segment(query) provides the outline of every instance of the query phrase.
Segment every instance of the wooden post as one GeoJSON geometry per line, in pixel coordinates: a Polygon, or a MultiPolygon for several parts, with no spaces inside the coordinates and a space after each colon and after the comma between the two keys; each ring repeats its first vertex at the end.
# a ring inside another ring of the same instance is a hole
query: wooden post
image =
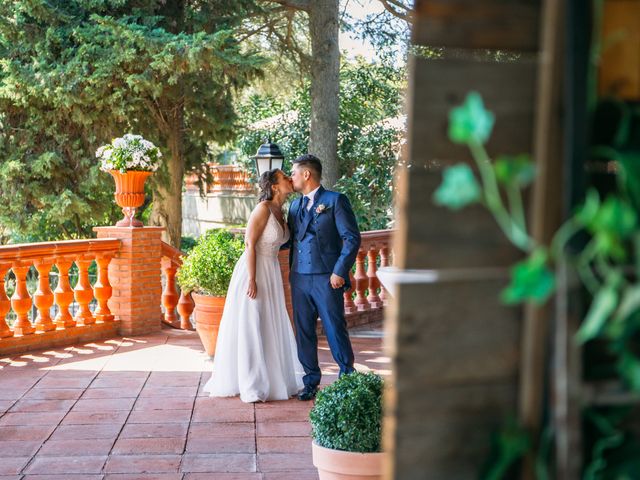
{"type": "MultiPolygon", "coordinates": [[[[534,156],[536,167],[536,174],[531,201],[531,234],[536,241],[544,245],[549,245],[555,232],[561,223],[562,201],[561,197],[562,181],[562,170],[557,159],[562,158],[561,125],[562,90],[564,43],[564,2],[544,0],[542,11],[541,34],[541,50],[538,73],[537,107],[534,134],[534,156]]],[[[552,313],[551,305],[540,307],[526,305],[525,310],[522,338],[521,368],[519,392],[519,414],[522,425],[526,427],[536,444],[541,434],[545,374],[548,355],[546,347],[548,335],[548,327],[552,313]]],[[[535,459],[533,455],[528,455],[523,465],[522,480],[533,480],[535,476],[535,459]]]]}

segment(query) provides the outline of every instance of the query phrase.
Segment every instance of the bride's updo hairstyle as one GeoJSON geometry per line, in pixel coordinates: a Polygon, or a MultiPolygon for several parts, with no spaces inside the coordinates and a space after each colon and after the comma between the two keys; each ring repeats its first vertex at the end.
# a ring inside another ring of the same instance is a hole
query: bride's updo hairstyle
{"type": "Polygon", "coordinates": [[[276,168],[268,171],[262,174],[259,180],[259,186],[260,190],[259,199],[260,202],[265,201],[271,201],[274,196],[272,187],[278,183],[278,173],[281,170],[276,168]]]}

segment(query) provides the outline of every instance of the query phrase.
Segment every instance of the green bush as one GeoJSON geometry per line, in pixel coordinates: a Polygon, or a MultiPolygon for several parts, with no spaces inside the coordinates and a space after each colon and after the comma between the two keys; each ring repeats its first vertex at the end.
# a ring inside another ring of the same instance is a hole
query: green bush
{"type": "Polygon", "coordinates": [[[356,372],[344,375],[331,385],[319,391],[314,408],[309,412],[313,438],[317,444],[323,447],[338,450],[367,453],[380,451],[381,445],[381,428],[383,379],[375,373],[363,373],[356,372]]]}
{"type": "Polygon", "coordinates": [[[199,238],[194,248],[187,254],[177,275],[178,283],[183,291],[192,291],[200,294],[218,296],[225,296],[230,282],[234,267],[244,250],[244,243],[241,238],[223,229],[210,230],[199,238]]]}

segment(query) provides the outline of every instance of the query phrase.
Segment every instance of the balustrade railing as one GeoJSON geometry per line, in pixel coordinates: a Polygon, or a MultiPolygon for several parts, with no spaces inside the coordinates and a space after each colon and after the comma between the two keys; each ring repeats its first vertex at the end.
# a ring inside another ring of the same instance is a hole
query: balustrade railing
{"type": "Polygon", "coordinates": [[[390,250],[392,230],[377,230],[373,231],[362,232],[362,243],[355,262],[355,273],[351,273],[351,280],[352,288],[344,293],[345,311],[346,316],[353,315],[365,311],[380,309],[387,304],[390,295],[381,285],[376,273],[379,267],[389,266],[391,261],[390,257],[391,249],[390,250]]]}
{"type": "MultiPolygon", "coordinates": [[[[239,166],[233,165],[220,165],[212,163],[207,165],[212,177],[212,183],[207,183],[205,189],[207,193],[239,193],[248,194],[255,193],[255,187],[250,180],[249,174],[246,170],[239,166]]],[[[195,192],[199,190],[198,185],[198,175],[194,173],[190,173],[185,176],[185,182],[186,190],[190,192],[195,192]]]]}
{"type": "Polygon", "coordinates": [[[161,250],[162,256],[163,283],[164,285],[162,296],[163,316],[163,322],[168,324],[176,328],[187,330],[193,329],[191,323],[190,318],[194,308],[194,304],[190,294],[178,293],[176,282],[176,274],[178,269],[182,264],[182,259],[183,253],[179,250],[163,241],[161,250]]]}
{"type": "MultiPolygon", "coordinates": [[[[0,352],[3,347],[13,348],[11,342],[19,341],[27,345],[26,339],[49,333],[63,335],[58,331],[109,323],[115,320],[108,303],[112,296],[114,288],[130,287],[131,280],[122,277],[122,272],[130,272],[133,267],[127,264],[112,265],[112,286],[109,276],[109,266],[114,257],[127,259],[130,255],[119,238],[101,238],[89,240],[79,240],[0,246],[0,352]]],[[[344,294],[347,318],[382,310],[389,296],[377,278],[377,268],[390,264],[391,230],[362,232],[362,243],[351,279],[352,289],[344,294]]],[[[194,309],[194,304],[190,294],[179,292],[176,283],[176,274],[182,263],[183,253],[163,241],[160,250],[162,274],[162,321],[176,328],[192,329],[191,317],[194,309]]],[[[291,313],[291,303],[288,281],[288,262],[283,251],[280,260],[288,308],[291,313]]],[[[126,317],[128,310],[121,305],[131,294],[120,292],[113,299],[126,317]]],[[[47,346],[45,340],[37,345],[40,349],[47,346]]],[[[150,284],[149,289],[159,287],[150,284]]]]}
{"type": "MultiPolygon", "coordinates": [[[[352,288],[344,294],[346,316],[350,317],[364,312],[380,310],[387,304],[389,297],[388,293],[381,285],[376,272],[379,267],[390,265],[390,247],[392,231],[388,230],[362,232],[362,244],[355,263],[355,274],[351,273],[351,280],[352,288]]],[[[193,329],[190,319],[194,306],[190,294],[178,293],[175,281],[175,275],[182,262],[182,252],[163,242],[162,248],[163,288],[162,302],[164,311],[163,316],[164,322],[176,328],[187,329],[193,329]]],[[[280,261],[288,309],[291,315],[291,299],[288,280],[288,263],[286,252],[281,252],[280,261]]],[[[243,233],[242,229],[236,229],[236,233],[243,233]]]]}
{"type": "Polygon", "coordinates": [[[108,269],[111,258],[120,250],[120,239],[92,239],[0,246],[0,347],[3,339],[16,336],[27,336],[38,333],[108,322],[114,320],[107,303],[112,294],[112,288],[109,282],[108,269]],[[88,272],[95,260],[97,269],[97,278],[92,286],[88,272]],[[74,263],[77,270],[77,280],[73,287],[70,277],[74,263]],[[36,289],[30,292],[29,284],[36,289]]]}
{"type": "Polygon", "coordinates": [[[240,167],[235,165],[212,165],[210,169],[213,176],[213,183],[208,186],[207,190],[210,192],[223,192],[246,193],[254,193],[255,187],[250,181],[249,175],[247,171],[240,167]]]}

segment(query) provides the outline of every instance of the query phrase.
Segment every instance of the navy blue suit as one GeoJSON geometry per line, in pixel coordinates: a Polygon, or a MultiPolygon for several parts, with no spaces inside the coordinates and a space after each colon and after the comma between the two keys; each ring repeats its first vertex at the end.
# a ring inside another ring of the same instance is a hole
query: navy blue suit
{"type": "Polygon", "coordinates": [[[332,354],[342,374],[353,372],[354,356],[344,317],[344,290],[350,288],[349,273],[355,261],[361,240],[357,222],[349,201],[345,195],[324,189],[322,185],[316,193],[311,209],[303,212],[303,197],[294,200],[289,211],[288,223],[291,234],[290,246],[290,279],[298,355],[306,374],[303,379],[305,386],[316,386],[320,383],[321,373],[318,362],[316,326],[318,315],[321,319],[332,354]],[[334,273],[345,279],[345,287],[334,290],[330,283],[330,276],[334,273]]]}

